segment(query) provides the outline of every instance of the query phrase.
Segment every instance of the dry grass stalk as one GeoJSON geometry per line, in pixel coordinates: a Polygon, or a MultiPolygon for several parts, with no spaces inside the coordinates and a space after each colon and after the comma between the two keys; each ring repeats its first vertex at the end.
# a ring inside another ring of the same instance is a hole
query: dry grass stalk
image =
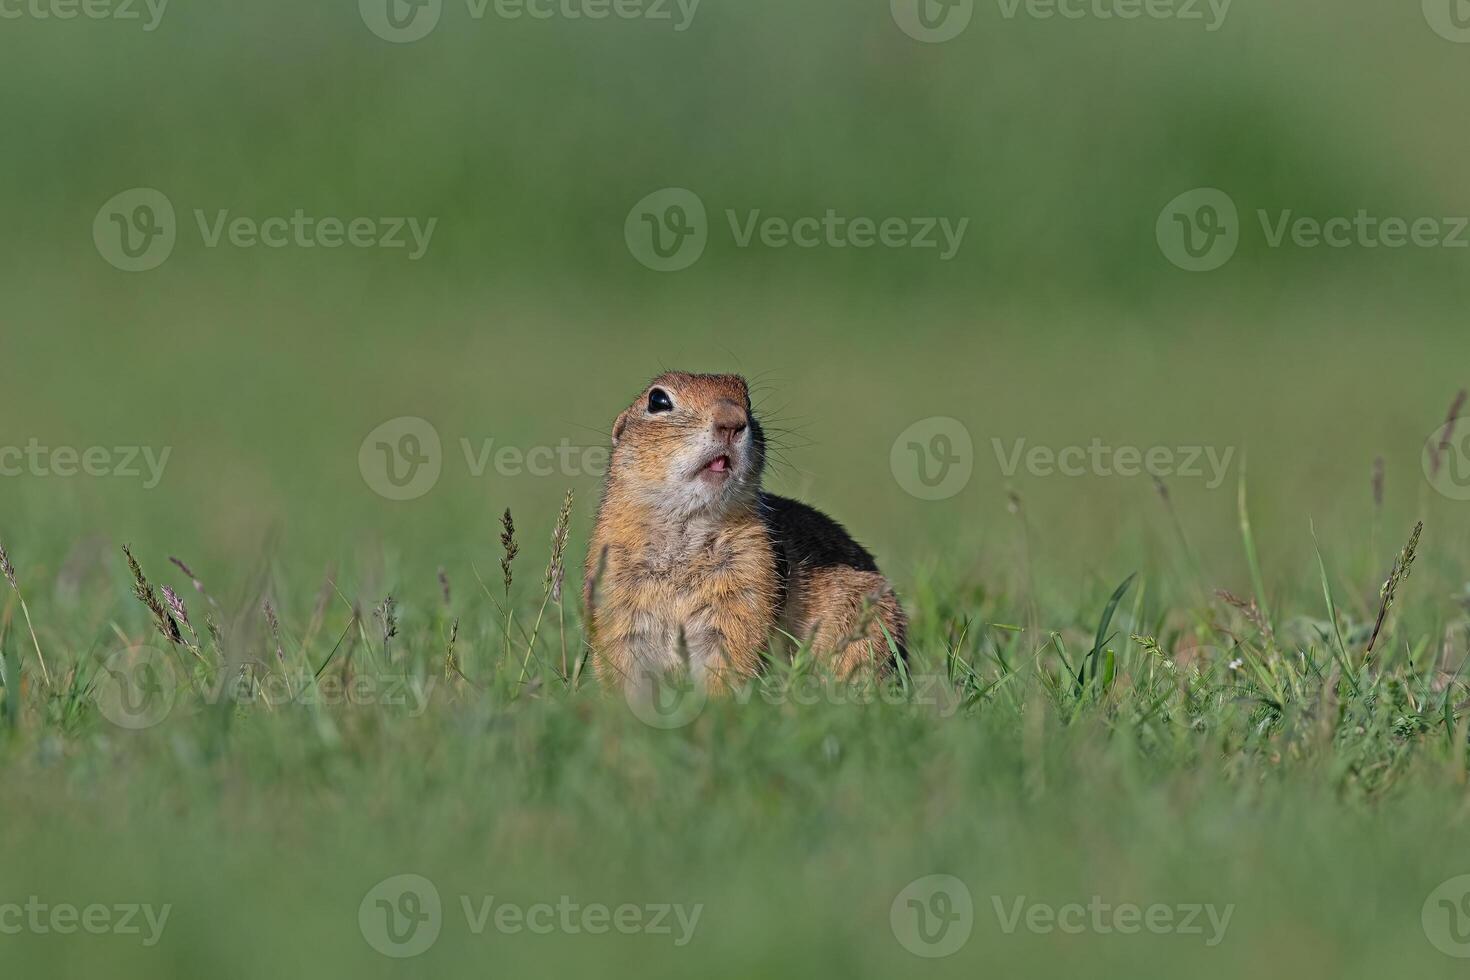
{"type": "Polygon", "coordinates": [[[217,609],[219,605],[208,592],[201,581],[188,565],[178,558],[170,556],[169,561],[177,567],[184,575],[190,579],[192,584],[198,593],[206,599],[210,606],[217,609]]]}
{"type": "MultiPolygon", "coordinates": [[[[222,644],[222,635],[214,615],[219,609],[219,605],[205,587],[200,579],[189,566],[177,557],[172,556],[168,559],[189,579],[196,590],[208,603],[211,611],[206,611],[204,623],[208,633],[215,643],[217,653],[222,644]]],[[[201,645],[196,631],[195,636],[196,641],[193,651],[202,660],[202,656],[199,651],[201,645]]],[[[166,594],[172,591],[165,589],[166,594]]]]}
{"type": "Polygon", "coordinates": [[[552,537],[552,555],[547,572],[547,583],[552,601],[557,604],[561,671],[564,678],[569,677],[565,629],[563,594],[565,575],[565,557],[574,497],[574,492],[568,489],[552,537]]]}
{"type": "Polygon", "coordinates": [[[124,544],[123,549],[134,583],[134,593],[138,600],[151,612],[156,627],[162,636],[171,643],[180,644],[183,638],[177,623],[159,599],[151,584],[147,579],[141,567],[128,546],[124,544]]]}
{"type": "Polygon", "coordinates": [[[276,659],[283,667],[285,664],[285,657],[282,643],[280,622],[274,607],[269,599],[264,599],[262,605],[263,610],[271,636],[276,648],[276,659]]]}
{"type": "Polygon", "coordinates": [[[391,664],[391,642],[398,634],[398,622],[396,612],[396,601],[390,593],[375,609],[373,614],[379,622],[385,662],[391,664]]]}
{"type": "Polygon", "coordinates": [[[1397,558],[1381,591],[1381,601],[1375,625],[1364,653],[1365,662],[1370,658],[1384,626],[1388,612],[1396,598],[1399,585],[1411,574],[1411,569],[1416,557],[1416,552],[1424,526],[1422,520],[1415,525],[1408,542],[1397,558]]]}
{"type": "Polygon", "coordinates": [[[160,586],[165,601],[175,619],[183,624],[184,628],[188,630],[189,638],[182,641],[184,645],[199,661],[204,662],[199,636],[191,621],[185,604],[181,597],[168,586],[160,586]]]}
{"type": "Polygon", "coordinates": [[[1439,444],[1434,448],[1431,458],[1431,479],[1437,476],[1444,457],[1447,452],[1451,447],[1456,424],[1470,394],[1466,389],[1461,389],[1451,404],[1447,414],[1439,444]]]}
{"type": "MultiPolygon", "coordinates": [[[[543,598],[528,643],[520,674],[520,682],[524,682],[530,659],[534,654],[535,644],[547,605],[551,601],[556,600],[560,616],[561,598],[565,573],[564,560],[572,509],[573,493],[568,490],[552,534],[552,550],[543,581],[543,598]]],[[[563,681],[569,678],[563,629],[561,668],[563,681]]]]}
{"type": "Polygon", "coordinates": [[[15,569],[2,543],[0,543],[0,569],[12,590],[16,595],[22,610],[34,647],[44,680],[48,688],[51,687],[51,679],[32,622],[27,603],[19,587],[15,569]]]}
{"type": "Polygon", "coordinates": [[[500,537],[503,553],[500,563],[502,569],[505,600],[504,652],[507,662],[511,657],[511,627],[513,620],[513,613],[510,601],[510,593],[513,582],[512,564],[519,551],[519,546],[515,539],[515,528],[511,511],[507,507],[501,518],[502,530],[500,537]]]}
{"type": "Polygon", "coordinates": [[[1241,612],[1269,644],[1274,643],[1274,635],[1269,622],[1254,599],[1248,601],[1236,596],[1227,590],[1217,590],[1216,595],[1224,602],[1241,612]]]}
{"type": "Polygon", "coordinates": [[[503,556],[500,563],[502,568],[505,593],[508,600],[513,580],[512,564],[519,552],[519,547],[515,537],[515,527],[511,511],[508,507],[504,512],[501,519],[502,529],[500,540],[503,550],[503,556]]]}

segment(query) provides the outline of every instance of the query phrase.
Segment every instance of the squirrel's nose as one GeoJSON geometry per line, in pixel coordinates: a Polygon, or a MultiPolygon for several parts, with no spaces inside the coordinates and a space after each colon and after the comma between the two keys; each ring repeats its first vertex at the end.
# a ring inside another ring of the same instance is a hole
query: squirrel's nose
{"type": "Polygon", "coordinates": [[[744,432],[748,424],[748,415],[743,407],[730,400],[722,400],[715,405],[713,416],[713,428],[715,435],[730,444],[744,432]]]}

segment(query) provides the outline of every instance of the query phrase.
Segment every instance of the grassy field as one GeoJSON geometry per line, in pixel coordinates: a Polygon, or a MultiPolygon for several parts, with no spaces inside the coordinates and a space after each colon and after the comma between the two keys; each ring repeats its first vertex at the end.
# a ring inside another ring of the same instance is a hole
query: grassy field
{"type": "Polygon", "coordinates": [[[1470,197],[1456,163],[1470,143],[1445,99],[1470,73],[1450,7],[1347,0],[1193,6],[1204,15],[1046,16],[1044,4],[978,3],[960,34],[926,44],[903,2],[716,0],[600,20],[567,15],[597,6],[445,3],[428,34],[404,42],[370,2],[131,5],[140,18],[76,16],[32,0],[0,8],[6,151],[0,188],[0,533],[9,572],[0,593],[0,970],[11,976],[713,975],[1354,977],[1459,975],[1470,949],[1468,436],[1463,330],[1470,197]],[[893,578],[913,623],[906,671],[876,687],[838,685],[800,659],[721,701],[671,687],[656,706],[601,692],[581,674],[580,570],[612,418],[664,368],[745,373],[776,445],[768,484],[846,522],[893,578]],[[675,187],[706,212],[686,268],[655,272],[643,215],[668,232],[675,187]],[[942,244],[853,245],[855,227],[892,220],[942,244]],[[561,603],[550,598],[555,531],[569,490],[561,603]],[[507,508],[519,554],[503,568],[507,508]],[[785,244],[805,218],[817,244],[785,244]]]}

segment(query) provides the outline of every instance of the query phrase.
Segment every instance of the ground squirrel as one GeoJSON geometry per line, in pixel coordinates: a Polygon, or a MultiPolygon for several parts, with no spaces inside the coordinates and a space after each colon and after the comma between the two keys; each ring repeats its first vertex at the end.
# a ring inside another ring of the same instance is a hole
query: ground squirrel
{"type": "Polygon", "coordinates": [[[656,377],[614,423],[610,464],[585,566],[584,595],[595,670],[604,683],[616,687],[683,664],[686,659],[695,680],[714,690],[726,689],[759,673],[767,647],[789,648],[792,639],[809,645],[819,662],[841,677],[868,666],[883,672],[904,649],[906,618],[897,596],[870,556],[837,522],[805,504],[763,492],[760,485],[765,462],[765,436],[751,409],[747,382],[739,376],[670,372],[656,377]]]}

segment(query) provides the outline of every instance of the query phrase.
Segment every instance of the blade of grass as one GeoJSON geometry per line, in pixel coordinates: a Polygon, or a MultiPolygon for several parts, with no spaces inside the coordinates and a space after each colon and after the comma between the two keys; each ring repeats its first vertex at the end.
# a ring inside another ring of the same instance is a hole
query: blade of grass
{"type": "Polygon", "coordinates": [[[1251,527],[1247,503],[1246,459],[1242,458],[1237,500],[1239,521],[1247,561],[1258,608],[1265,623],[1274,630],[1264,584],[1251,527]]]}
{"type": "Polygon", "coordinates": [[[1327,571],[1315,530],[1314,524],[1309,521],[1309,526],[1315,549],[1321,585],[1329,617],[1336,640],[1336,659],[1343,673],[1352,688],[1355,695],[1359,693],[1359,687],[1356,675],[1352,668],[1345,640],[1342,634],[1336,604],[1334,600],[1327,571]]]}

